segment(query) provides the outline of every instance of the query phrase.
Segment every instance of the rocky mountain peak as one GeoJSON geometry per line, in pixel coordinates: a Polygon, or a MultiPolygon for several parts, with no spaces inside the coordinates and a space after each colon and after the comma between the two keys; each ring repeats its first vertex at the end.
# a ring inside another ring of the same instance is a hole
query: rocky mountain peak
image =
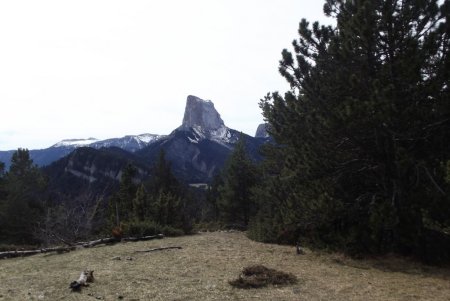
{"type": "Polygon", "coordinates": [[[259,125],[256,131],[255,137],[258,138],[265,138],[269,137],[269,135],[267,131],[267,124],[264,123],[259,125]]]}
{"type": "Polygon", "coordinates": [[[224,127],[224,123],[219,114],[215,108],[213,103],[209,100],[204,100],[200,98],[195,96],[189,95],[187,99],[183,121],[181,128],[185,129],[190,128],[199,128],[203,131],[214,131],[224,127]]]}

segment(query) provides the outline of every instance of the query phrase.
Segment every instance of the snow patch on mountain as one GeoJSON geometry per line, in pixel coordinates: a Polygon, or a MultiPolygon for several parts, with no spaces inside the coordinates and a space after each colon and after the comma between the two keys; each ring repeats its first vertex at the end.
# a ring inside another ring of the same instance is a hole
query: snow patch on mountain
{"type": "Polygon", "coordinates": [[[66,139],[59,142],[51,146],[55,148],[62,147],[71,148],[86,147],[90,147],[98,149],[104,147],[117,147],[133,152],[141,149],[152,143],[166,136],[160,135],[152,134],[144,133],[146,134],[134,135],[129,135],[119,138],[113,138],[101,140],[95,138],[81,139],[66,139]]]}
{"type": "Polygon", "coordinates": [[[162,137],[162,135],[148,134],[143,134],[135,136],[135,139],[137,139],[145,143],[149,143],[154,141],[157,140],[162,137]]]}
{"type": "Polygon", "coordinates": [[[66,146],[72,147],[76,147],[87,146],[100,140],[97,139],[95,138],[90,137],[92,138],[82,139],[66,139],[61,141],[57,143],[50,147],[68,147],[66,146]]]}

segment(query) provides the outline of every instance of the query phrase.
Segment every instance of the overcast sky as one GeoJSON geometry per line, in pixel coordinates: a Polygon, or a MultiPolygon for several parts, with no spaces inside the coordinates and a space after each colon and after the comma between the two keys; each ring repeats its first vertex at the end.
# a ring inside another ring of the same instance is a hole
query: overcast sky
{"type": "Polygon", "coordinates": [[[212,101],[227,126],[254,136],[258,124],[264,121],[257,103],[267,92],[288,90],[288,86],[277,70],[282,48],[291,48],[291,41],[296,37],[300,18],[327,23],[333,22],[324,17],[322,11],[323,1],[299,0],[205,0],[115,1],[111,0],[67,1],[18,1],[0,1],[0,151],[25,147],[31,149],[48,147],[62,139],[95,137],[101,139],[144,133],[168,134],[181,124],[187,95],[191,94],[212,101]]]}

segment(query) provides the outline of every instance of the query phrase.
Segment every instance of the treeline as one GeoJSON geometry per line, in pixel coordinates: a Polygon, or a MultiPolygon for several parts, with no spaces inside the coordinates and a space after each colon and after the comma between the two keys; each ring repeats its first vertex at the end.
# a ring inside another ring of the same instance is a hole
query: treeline
{"type": "Polygon", "coordinates": [[[166,161],[164,151],[161,151],[158,159],[153,168],[152,176],[148,182],[135,182],[137,169],[130,164],[125,168],[122,173],[119,190],[110,198],[108,214],[110,229],[115,225],[125,225],[128,234],[134,236],[142,236],[163,233],[167,235],[183,235],[191,232],[194,215],[192,213],[195,209],[192,195],[189,189],[178,181],[172,173],[170,162],[166,161]]]}
{"type": "Polygon", "coordinates": [[[302,20],[299,29],[299,38],[293,42],[293,52],[283,50],[279,70],[292,88],[285,95],[270,93],[260,102],[270,133],[277,143],[265,149],[266,160],[259,170],[260,175],[250,190],[251,194],[248,199],[248,189],[238,186],[252,183],[224,179],[223,188],[234,187],[239,193],[223,192],[220,199],[242,200],[239,206],[229,202],[230,215],[239,208],[240,220],[247,223],[248,213],[257,212],[249,218],[249,236],[260,241],[293,243],[299,241],[321,247],[343,250],[352,254],[382,254],[390,252],[419,257],[428,262],[449,261],[450,255],[450,1],[420,1],[326,0],[324,13],[336,20],[336,26],[323,26],[302,20]]]}
{"type": "Polygon", "coordinates": [[[110,236],[113,228],[120,227],[123,235],[139,236],[163,233],[167,235],[180,235],[188,233],[192,230],[192,223],[198,211],[197,203],[193,201],[195,194],[186,186],[180,183],[172,174],[170,163],[166,161],[164,151],[152,168],[153,172],[151,178],[143,182],[137,175],[137,168],[130,164],[123,169],[120,182],[118,186],[113,179],[110,184],[105,186],[105,191],[116,191],[111,194],[91,194],[84,192],[74,198],[68,199],[63,195],[55,194],[49,190],[48,180],[45,174],[31,160],[28,150],[19,148],[13,155],[9,171],[5,171],[4,164],[0,162],[0,243],[5,247],[17,245],[46,245],[58,243],[68,244],[100,236],[110,236]]]}

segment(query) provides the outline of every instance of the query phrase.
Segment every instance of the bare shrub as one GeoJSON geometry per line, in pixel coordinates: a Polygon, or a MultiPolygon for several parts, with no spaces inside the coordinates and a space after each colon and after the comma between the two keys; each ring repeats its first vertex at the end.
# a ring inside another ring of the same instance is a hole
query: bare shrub
{"type": "Polygon", "coordinates": [[[104,205],[104,200],[101,196],[95,199],[88,195],[82,195],[71,202],[63,203],[48,208],[44,218],[38,225],[35,231],[35,236],[45,245],[51,245],[57,243],[63,243],[69,245],[81,240],[85,240],[89,238],[104,227],[105,220],[104,205]]]}

